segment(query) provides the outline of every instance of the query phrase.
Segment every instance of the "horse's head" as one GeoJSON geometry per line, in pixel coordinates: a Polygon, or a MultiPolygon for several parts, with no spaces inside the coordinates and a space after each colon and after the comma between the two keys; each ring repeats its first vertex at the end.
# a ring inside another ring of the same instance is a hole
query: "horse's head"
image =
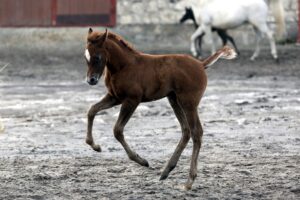
{"type": "Polygon", "coordinates": [[[180,23],[182,23],[189,19],[193,20],[194,22],[195,20],[194,13],[191,7],[188,8],[187,6],[185,9],[185,13],[180,20],[180,23]]]}
{"type": "Polygon", "coordinates": [[[91,85],[96,85],[98,82],[101,76],[102,75],[108,59],[108,53],[105,49],[104,46],[108,36],[108,32],[106,29],[105,33],[93,32],[92,28],[90,28],[88,32],[86,49],[84,55],[85,58],[88,66],[87,75],[87,82],[91,85]]]}

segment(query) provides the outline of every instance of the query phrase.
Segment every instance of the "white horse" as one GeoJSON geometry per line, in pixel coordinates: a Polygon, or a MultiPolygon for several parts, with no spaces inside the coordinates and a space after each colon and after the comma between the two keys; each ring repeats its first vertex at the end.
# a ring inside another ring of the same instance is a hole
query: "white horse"
{"type": "MultiPolygon", "coordinates": [[[[197,54],[195,46],[196,38],[205,32],[208,37],[208,41],[212,46],[212,52],[215,52],[215,47],[214,42],[212,37],[211,28],[216,27],[224,30],[229,29],[233,29],[246,23],[248,23],[252,25],[256,34],[256,47],[254,53],[251,58],[252,61],[259,55],[260,49],[259,45],[261,39],[264,34],[266,34],[269,40],[272,55],[277,61],[278,57],[274,38],[272,32],[267,25],[268,10],[268,6],[264,0],[200,0],[200,7],[198,10],[194,7],[195,12],[197,10],[196,19],[199,24],[198,28],[191,37],[191,51],[194,56],[198,55],[197,54]]],[[[269,0],[270,7],[275,18],[277,26],[277,33],[282,36],[285,34],[284,12],[281,0],[269,0]]]]}

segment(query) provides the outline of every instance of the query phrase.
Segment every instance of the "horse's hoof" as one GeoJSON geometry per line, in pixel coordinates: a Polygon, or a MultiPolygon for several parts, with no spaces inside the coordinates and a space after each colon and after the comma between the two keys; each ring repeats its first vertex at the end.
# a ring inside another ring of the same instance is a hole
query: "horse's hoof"
{"type": "Polygon", "coordinates": [[[191,49],[191,52],[194,57],[197,57],[198,55],[197,51],[193,49],[191,49]]]}
{"type": "Polygon", "coordinates": [[[280,64],[280,62],[279,58],[274,58],[274,59],[276,63],[276,64],[280,64]]]}
{"type": "Polygon", "coordinates": [[[94,148],[92,149],[98,152],[101,152],[102,151],[100,145],[95,145],[91,148],[94,148]]]}

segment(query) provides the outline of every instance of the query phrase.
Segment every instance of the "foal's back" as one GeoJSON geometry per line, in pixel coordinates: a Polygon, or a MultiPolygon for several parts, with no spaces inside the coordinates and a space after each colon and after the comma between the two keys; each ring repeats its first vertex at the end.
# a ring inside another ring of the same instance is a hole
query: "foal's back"
{"type": "Polygon", "coordinates": [[[145,96],[151,96],[151,92],[155,93],[159,93],[160,98],[168,95],[169,93],[174,92],[175,94],[190,93],[200,98],[204,92],[207,83],[207,79],[204,67],[202,63],[194,58],[188,55],[171,54],[169,55],[155,55],[141,54],[139,59],[137,59],[137,68],[141,68],[140,72],[142,77],[141,81],[145,92],[145,96]],[[139,65],[139,63],[143,63],[143,65],[139,65]]]}

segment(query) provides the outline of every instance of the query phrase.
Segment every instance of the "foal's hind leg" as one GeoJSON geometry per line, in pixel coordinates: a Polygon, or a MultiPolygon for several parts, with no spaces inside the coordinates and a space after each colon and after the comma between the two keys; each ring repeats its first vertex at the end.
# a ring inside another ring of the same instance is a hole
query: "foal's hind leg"
{"type": "Polygon", "coordinates": [[[184,112],[182,108],[178,102],[175,95],[171,95],[167,97],[172,107],[179,122],[181,126],[182,131],[182,135],[181,139],[174,152],[171,158],[164,169],[160,178],[160,180],[163,180],[167,178],[169,174],[175,167],[179,159],[179,158],[187,144],[190,138],[190,131],[188,123],[184,112]]]}
{"type": "Polygon", "coordinates": [[[101,148],[100,146],[95,144],[94,141],[92,134],[93,121],[94,121],[95,116],[99,111],[113,107],[115,105],[119,104],[117,99],[108,94],[101,100],[101,101],[95,104],[89,109],[87,117],[88,117],[87,134],[86,139],[86,143],[90,145],[95,151],[101,152],[101,148]]]}
{"type": "Polygon", "coordinates": [[[149,167],[148,161],[143,158],[141,158],[138,154],[131,150],[131,149],[127,143],[126,142],[123,133],[124,128],[126,124],[129,120],[133,113],[137,107],[139,103],[138,101],[134,100],[127,100],[122,103],[122,104],[119,116],[114,128],[114,134],[115,138],[119,141],[125,150],[129,158],[134,161],[143,166],[149,167]]]}
{"type": "Polygon", "coordinates": [[[192,155],[190,168],[189,177],[185,185],[184,184],[184,189],[189,190],[192,188],[192,185],[197,175],[197,169],[198,157],[201,146],[202,140],[203,130],[200,122],[199,119],[197,111],[197,108],[195,108],[191,110],[185,110],[189,125],[191,130],[191,134],[193,142],[193,150],[192,155]]]}
{"type": "Polygon", "coordinates": [[[226,45],[228,40],[231,42],[239,56],[240,53],[235,43],[233,38],[228,34],[226,30],[220,29],[215,28],[215,29],[220,37],[221,37],[223,45],[224,46],[226,45]]]}

